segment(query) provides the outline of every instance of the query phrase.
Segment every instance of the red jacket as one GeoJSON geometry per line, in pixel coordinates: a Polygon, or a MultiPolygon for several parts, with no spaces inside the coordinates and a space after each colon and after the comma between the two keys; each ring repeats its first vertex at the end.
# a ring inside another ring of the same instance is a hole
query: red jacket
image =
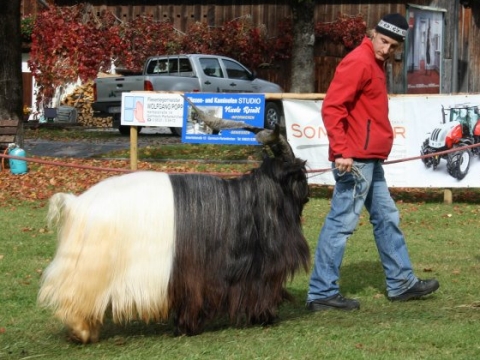
{"type": "Polygon", "coordinates": [[[386,85],[386,80],[383,62],[376,60],[371,39],[365,38],[362,43],[342,60],[337,68],[322,105],[322,116],[329,140],[329,160],[333,161],[337,157],[363,159],[386,159],[391,151],[393,140],[393,132],[388,116],[388,97],[386,85]]]}

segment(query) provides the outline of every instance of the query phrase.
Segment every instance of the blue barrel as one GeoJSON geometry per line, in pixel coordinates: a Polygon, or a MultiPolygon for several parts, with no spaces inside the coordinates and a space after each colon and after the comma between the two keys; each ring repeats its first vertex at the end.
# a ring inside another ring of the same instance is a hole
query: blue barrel
{"type": "MultiPolygon", "coordinates": [[[[27,173],[28,169],[27,166],[27,162],[23,160],[13,159],[9,159],[9,164],[11,173],[17,175],[23,174],[27,173]]],[[[13,156],[24,157],[26,155],[25,151],[17,146],[10,150],[9,151],[9,155],[13,156]]]]}

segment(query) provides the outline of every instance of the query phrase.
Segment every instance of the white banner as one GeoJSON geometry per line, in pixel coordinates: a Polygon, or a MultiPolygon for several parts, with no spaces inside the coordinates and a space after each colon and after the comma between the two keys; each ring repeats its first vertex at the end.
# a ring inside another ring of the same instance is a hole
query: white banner
{"type": "MultiPolygon", "coordinates": [[[[409,160],[407,159],[421,155],[422,144],[433,134],[439,134],[437,143],[428,142],[431,150],[435,146],[435,151],[445,150],[445,136],[454,125],[463,125],[464,133],[462,137],[474,141],[473,133],[480,137],[480,116],[478,110],[480,106],[480,94],[467,95],[391,96],[389,102],[389,116],[395,136],[393,148],[387,161],[406,160],[393,164],[386,164],[384,167],[388,185],[394,187],[437,187],[442,188],[465,187],[480,187],[480,161],[477,149],[473,150],[468,169],[468,154],[463,156],[463,165],[458,165],[460,156],[450,160],[450,167],[458,169],[451,164],[455,161],[459,169],[452,172],[464,174],[463,180],[451,175],[447,168],[447,154],[428,168],[421,159],[409,160]],[[471,134],[465,134],[468,128],[471,134]]],[[[296,100],[283,100],[288,140],[297,157],[307,160],[308,170],[322,170],[331,168],[331,164],[328,160],[328,139],[320,112],[322,101],[296,100]]],[[[334,185],[334,180],[331,171],[315,172],[309,173],[309,182],[313,184],[323,184],[334,185]]]]}
{"type": "Polygon", "coordinates": [[[179,94],[175,94],[148,92],[122,92],[121,119],[121,125],[132,126],[156,126],[179,127],[183,127],[184,100],[179,94]]]}

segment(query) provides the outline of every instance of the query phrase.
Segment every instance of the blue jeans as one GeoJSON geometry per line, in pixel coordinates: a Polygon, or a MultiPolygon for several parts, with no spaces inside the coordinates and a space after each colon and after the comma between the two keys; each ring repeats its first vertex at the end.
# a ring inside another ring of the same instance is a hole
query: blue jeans
{"type": "Polygon", "coordinates": [[[418,279],[414,276],[403,233],[399,228],[399,212],[391,196],[385,180],[382,161],[376,160],[354,161],[354,171],[341,174],[335,168],[333,172],[336,182],[330,211],[326,218],[320,234],[316,251],[314,267],[311,276],[307,301],[329,297],[339,293],[339,272],[342,261],[347,240],[356,228],[362,208],[365,206],[370,215],[370,221],[373,226],[373,232],[377,247],[386,277],[387,294],[391,297],[396,296],[404,292],[414,285],[418,279]]]}

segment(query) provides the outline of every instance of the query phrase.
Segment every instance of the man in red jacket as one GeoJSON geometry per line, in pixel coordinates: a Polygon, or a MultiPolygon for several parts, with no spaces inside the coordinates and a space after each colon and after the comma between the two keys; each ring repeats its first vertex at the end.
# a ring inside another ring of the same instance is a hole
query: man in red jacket
{"type": "Polygon", "coordinates": [[[440,288],[437,279],[420,280],[413,273],[404,237],[399,227],[399,214],[386,183],[382,163],[389,155],[393,142],[393,132],[388,116],[388,98],[385,73],[385,62],[403,42],[408,30],[408,23],[401,14],[385,15],[372,32],[371,38],[366,37],[360,45],[343,59],[338,66],[323,103],[322,115],[329,139],[329,155],[336,183],[330,209],[320,234],[315,256],[315,264],[311,276],[306,307],[313,312],[328,309],[352,310],[361,308],[357,300],[343,297],[338,289],[339,272],[347,240],[357,226],[361,209],[365,206],[369,213],[375,240],[386,277],[387,297],[392,301],[402,301],[421,298],[440,288]]]}

